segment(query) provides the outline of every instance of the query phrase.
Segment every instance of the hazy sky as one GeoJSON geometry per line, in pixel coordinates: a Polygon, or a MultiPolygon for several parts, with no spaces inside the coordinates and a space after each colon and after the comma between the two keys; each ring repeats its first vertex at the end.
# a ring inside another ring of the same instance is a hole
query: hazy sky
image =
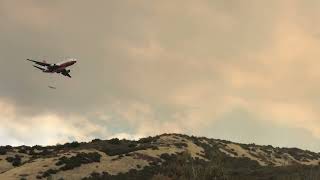
{"type": "Polygon", "coordinates": [[[190,1],[186,0],[164,1],[129,1],[124,0],[120,1],[38,0],[20,1],[16,0],[1,0],[0,8],[0,144],[26,145],[63,143],[71,140],[86,141],[96,138],[124,137],[133,138],[167,132],[185,133],[190,135],[205,136],[247,143],[270,144],[275,146],[290,147],[295,146],[320,152],[320,1],[274,0],[263,1],[247,0],[226,0],[190,1]],[[32,67],[25,58],[44,59],[50,62],[57,62],[69,57],[77,58],[78,62],[71,70],[72,80],[57,74],[45,74],[32,67]],[[56,91],[47,87],[56,86],[56,91]]]}

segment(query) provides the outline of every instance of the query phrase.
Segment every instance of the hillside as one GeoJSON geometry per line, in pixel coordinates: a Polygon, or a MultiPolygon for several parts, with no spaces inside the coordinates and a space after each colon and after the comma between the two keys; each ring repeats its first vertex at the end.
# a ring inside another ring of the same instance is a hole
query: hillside
{"type": "Polygon", "coordinates": [[[0,147],[0,179],[10,180],[11,179],[58,179],[62,180],[83,179],[87,180],[100,179],[151,179],[155,180],[166,179],[242,179],[246,180],[253,179],[320,179],[320,170],[319,166],[320,158],[320,154],[295,148],[280,148],[269,146],[263,146],[252,144],[242,144],[221,140],[175,134],[164,134],[159,136],[143,138],[137,141],[121,140],[117,139],[103,140],[96,139],[86,143],[71,142],[63,145],[49,146],[44,147],[40,146],[27,147],[29,146],[21,146],[17,147],[5,146],[0,147]]]}

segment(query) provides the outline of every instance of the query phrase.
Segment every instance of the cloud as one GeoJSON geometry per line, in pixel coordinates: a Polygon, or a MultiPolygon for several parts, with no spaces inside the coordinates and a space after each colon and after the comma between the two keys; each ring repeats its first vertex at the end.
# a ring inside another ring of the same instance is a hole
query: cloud
{"type": "Polygon", "coordinates": [[[1,140],[1,144],[4,145],[7,143],[18,145],[24,144],[29,145],[39,144],[43,145],[47,145],[67,142],[75,140],[80,141],[87,141],[92,139],[96,136],[100,134],[108,135],[108,132],[102,127],[89,121],[89,120],[83,117],[75,115],[63,116],[63,117],[57,114],[51,113],[42,113],[38,115],[29,117],[22,114],[17,114],[16,107],[8,102],[1,100],[0,103],[0,122],[1,120],[0,129],[2,130],[0,136],[1,140]]]}
{"type": "Polygon", "coordinates": [[[47,28],[51,26],[51,24],[57,23],[57,21],[61,18],[61,14],[57,13],[53,8],[47,8],[46,4],[31,2],[33,1],[19,3],[14,1],[4,1],[1,3],[2,9],[2,14],[9,22],[13,22],[18,24],[22,27],[24,28],[37,29],[48,30],[46,29],[41,29],[43,28],[47,28]]]}
{"type": "Polygon", "coordinates": [[[137,134],[120,133],[119,133],[117,134],[115,134],[109,137],[108,139],[116,138],[121,139],[137,140],[139,140],[139,139],[144,137],[144,136],[137,134]]]}
{"type": "MultiPolygon", "coordinates": [[[[176,132],[200,135],[211,135],[210,126],[214,127],[216,122],[223,117],[231,117],[235,109],[243,109],[258,121],[307,131],[315,137],[320,138],[318,105],[319,79],[318,51],[320,26],[315,23],[319,15],[317,2],[283,1],[254,2],[178,1],[172,2],[149,2],[133,3],[129,1],[88,3],[84,2],[42,2],[32,1],[19,6],[16,2],[4,1],[0,7],[0,19],[4,26],[1,30],[0,55],[0,98],[7,99],[0,102],[1,132],[0,137],[9,138],[11,143],[54,143],[71,139],[84,140],[117,136],[131,138],[168,132],[176,132]],[[69,56],[76,57],[80,62],[70,70],[73,78],[68,80],[57,75],[41,74],[22,60],[28,58],[47,59],[54,62],[69,56]],[[54,92],[46,87],[54,84],[58,89],[54,92]],[[25,132],[33,132],[25,136],[25,132]]],[[[246,133],[256,134],[255,129],[248,129],[246,133]]],[[[240,113],[239,119],[243,118],[240,113]]]]}

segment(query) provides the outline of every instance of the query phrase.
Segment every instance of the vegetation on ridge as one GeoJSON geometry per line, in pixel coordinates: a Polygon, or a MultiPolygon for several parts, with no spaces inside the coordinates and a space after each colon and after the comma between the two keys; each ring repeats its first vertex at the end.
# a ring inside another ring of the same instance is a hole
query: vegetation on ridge
{"type": "MultiPolygon", "coordinates": [[[[128,179],[132,180],[137,179],[194,179],[205,180],[210,179],[233,180],[265,180],[269,179],[280,180],[285,180],[290,179],[297,180],[320,179],[320,154],[295,148],[275,148],[271,146],[261,146],[253,144],[244,144],[234,143],[229,141],[190,136],[178,134],[164,134],[159,136],[143,138],[137,141],[123,140],[115,138],[108,140],[95,139],[87,143],[81,143],[75,142],[54,146],[35,146],[31,147],[25,146],[14,147],[8,146],[4,146],[0,147],[0,164],[5,160],[13,166],[0,173],[0,178],[7,177],[3,175],[10,173],[10,168],[21,167],[22,169],[33,163],[48,162],[40,167],[36,166],[35,168],[44,169],[34,174],[27,172],[16,174],[17,177],[27,179],[42,179],[52,177],[59,179],[68,179],[68,176],[62,176],[62,172],[69,174],[81,167],[91,167],[89,172],[84,172],[80,177],[85,180],[107,179],[128,179]],[[107,169],[116,165],[117,168],[107,169]],[[50,162],[45,160],[50,158],[50,162]],[[101,164],[102,168],[97,168],[101,164]]],[[[87,170],[82,168],[81,172],[87,170]]]]}

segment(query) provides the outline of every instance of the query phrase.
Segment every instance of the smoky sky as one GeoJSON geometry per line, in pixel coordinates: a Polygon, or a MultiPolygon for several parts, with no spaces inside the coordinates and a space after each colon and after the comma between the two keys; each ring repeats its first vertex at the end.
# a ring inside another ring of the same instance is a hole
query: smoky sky
{"type": "Polygon", "coordinates": [[[134,138],[166,132],[175,132],[223,138],[243,142],[251,142],[284,146],[296,146],[307,149],[320,150],[320,144],[304,142],[316,141],[320,138],[319,90],[318,56],[320,26],[316,24],[320,15],[318,11],[320,4],[315,1],[232,1],[177,1],[163,2],[139,1],[35,1],[22,2],[5,0],[0,3],[0,108],[0,144],[50,144],[73,140],[87,140],[98,137],[103,138],[118,136],[129,138],[134,138]],[[55,74],[45,74],[34,68],[25,59],[29,58],[51,62],[58,62],[70,57],[78,59],[78,63],[71,67],[71,79],[55,74]],[[47,86],[56,86],[55,91],[47,86]],[[27,137],[23,134],[27,132],[32,132],[27,137]]]}

